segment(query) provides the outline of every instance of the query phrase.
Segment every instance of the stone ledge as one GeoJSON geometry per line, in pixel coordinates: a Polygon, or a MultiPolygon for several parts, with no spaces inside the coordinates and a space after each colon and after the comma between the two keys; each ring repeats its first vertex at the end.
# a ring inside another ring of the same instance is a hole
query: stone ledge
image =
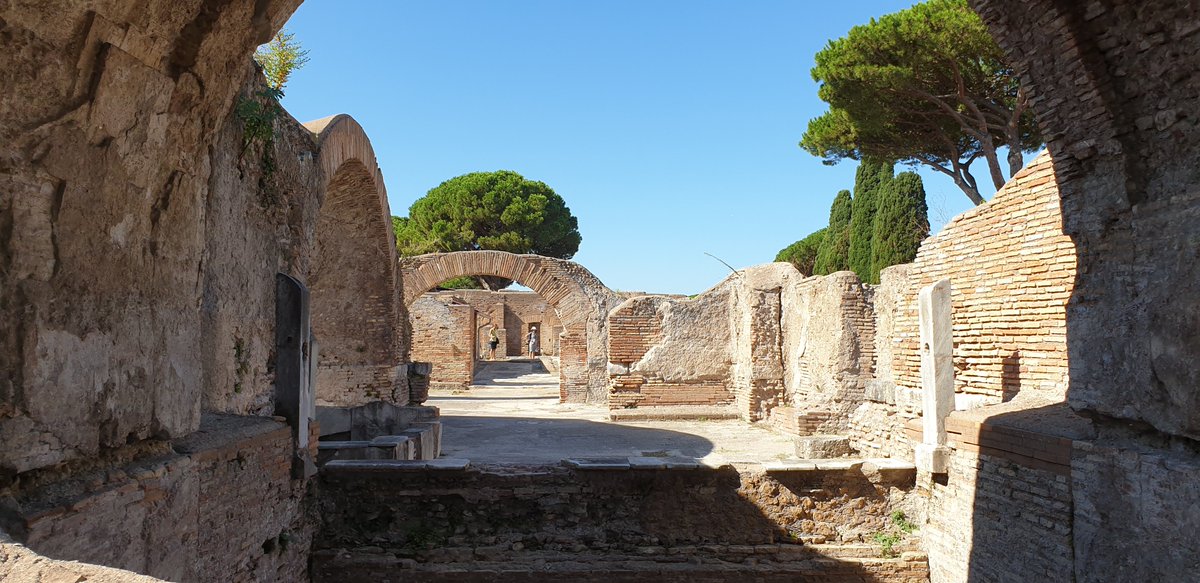
{"type": "Polygon", "coordinates": [[[763,469],[770,473],[803,472],[846,471],[868,469],[883,471],[915,472],[916,466],[912,463],[904,460],[893,458],[866,458],[864,459],[811,459],[778,461],[761,464],[763,469]]]}
{"type": "Polygon", "coordinates": [[[466,470],[470,465],[470,460],[455,458],[444,458],[435,460],[336,460],[328,462],[323,466],[322,471],[388,472],[401,471],[423,471],[427,470],[450,471],[459,471],[466,470]]]}
{"type": "Polygon", "coordinates": [[[681,470],[714,469],[720,466],[711,464],[693,458],[677,457],[656,457],[634,456],[632,457],[595,458],[568,458],[561,461],[562,465],[572,469],[589,471],[604,470],[681,470]]]}
{"type": "Polygon", "coordinates": [[[662,421],[689,420],[736,420],[741,418],[734,406],[714,406],[702,405],[698,406],[682,405],[672,405],[670,406],[648,406],[640,408],[610,410],[609,415],[610,420],[615,422],[628,421],[649,421],[653,420],[662,421]]]}

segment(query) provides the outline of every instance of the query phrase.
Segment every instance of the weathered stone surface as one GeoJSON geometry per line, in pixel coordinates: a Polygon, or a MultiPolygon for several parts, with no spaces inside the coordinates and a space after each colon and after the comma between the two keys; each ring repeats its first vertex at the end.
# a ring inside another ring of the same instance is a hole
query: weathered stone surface
{"type": "Polygon", "coordinates": [[[946,441],[945,418],[954,408],[954,384],[951,291],[950,281],[944,279],[922,289],[919,294],[919,310],[921,350],[921,371],[923,402],[923,432],[922,443],[929,445],[944,445],[946,441]]]}
{"type": "Polygon", "coordinates": [[[822,459],[846,457],[852,453],[849,438],[845,436],[825,435],[809,435],[794,438],[796,457],[803,459],[822,459]]]}
{"type": "Polygon", "coordinates": [[[0,579],[14,583],[66,582],[113,583],[160,583],[164,580],[139,574],[129,571],[76,562],[50,559],[34,552],[23,545],[14,543],[0,530],[0,579]]]}

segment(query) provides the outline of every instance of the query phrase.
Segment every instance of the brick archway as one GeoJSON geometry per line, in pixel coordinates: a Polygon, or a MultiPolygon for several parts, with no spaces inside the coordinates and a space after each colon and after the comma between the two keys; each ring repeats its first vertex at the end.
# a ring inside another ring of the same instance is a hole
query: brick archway
{"type": "Polygon", "coordinates": [[[607,312],[619,302],[618,296],[585,268],[573,262],[536,255],[521,255],[500,251],[463,251],[402,258],[399,262],[404,288],[404,305],[408,306],[419,297],[442,282],[456,277],[485,275],[507,278],[524,285],[540,295],[556,310],[564,329],[560,342],[560,395],[564,402],[605,402],[607,390],[607,312]]]}
{"type": "Polygon", "coordinates": [[[375,400],[407,403],[407,381],[403,364],[406,344],[401,284],[396,264],[395,244],[385,186],[370,141],[362,128],[352,117],[342,114],[304,124],[317,138],[317,162],[326,180],[316,231],[316,245],[308,279],[311,294],[312,324],[319,345],[316,399],[322,405],[349,406],[375,400]]]}

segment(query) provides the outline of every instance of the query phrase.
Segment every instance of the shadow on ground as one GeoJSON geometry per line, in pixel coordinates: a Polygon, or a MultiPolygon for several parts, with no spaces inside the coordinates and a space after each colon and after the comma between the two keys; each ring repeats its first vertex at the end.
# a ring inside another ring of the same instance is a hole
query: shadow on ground
{"type": "Polygon", "coordinates": [[[696,435],[669,430],[637,427],[575,419],[556,419],[524,417],[448,416],[443,416],[443,453],[444,457],[467,458],[474,462],[495,463],[517,463],[556,462],[569,457],[656,456],[672,455],[700,458],[712,452],[715,446],[710,440],[696,435]]]}

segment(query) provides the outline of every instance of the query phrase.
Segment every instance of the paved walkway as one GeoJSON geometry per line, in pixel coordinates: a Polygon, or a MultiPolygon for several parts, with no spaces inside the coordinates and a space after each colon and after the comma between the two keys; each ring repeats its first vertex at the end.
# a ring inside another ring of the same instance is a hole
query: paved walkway
{"type": "Polygon", "coordinates": [[[761,463],[794,457],[794,447],[790,439],[766,429],[737,421],[661,421],[609,422],[607,409],[601,406],[559,403],[557,376],[546,373],[539,365],[525,362],[489,363],[475,380],[481,383],[463,391],[433,391],[427,404],[441,408],[443,427],[442,449],[445,457],[466,458],[480,464],[557,464],[563,459],[573,457],[677,456],[699,459],[706,463],[745,462],[761,463]]]}

